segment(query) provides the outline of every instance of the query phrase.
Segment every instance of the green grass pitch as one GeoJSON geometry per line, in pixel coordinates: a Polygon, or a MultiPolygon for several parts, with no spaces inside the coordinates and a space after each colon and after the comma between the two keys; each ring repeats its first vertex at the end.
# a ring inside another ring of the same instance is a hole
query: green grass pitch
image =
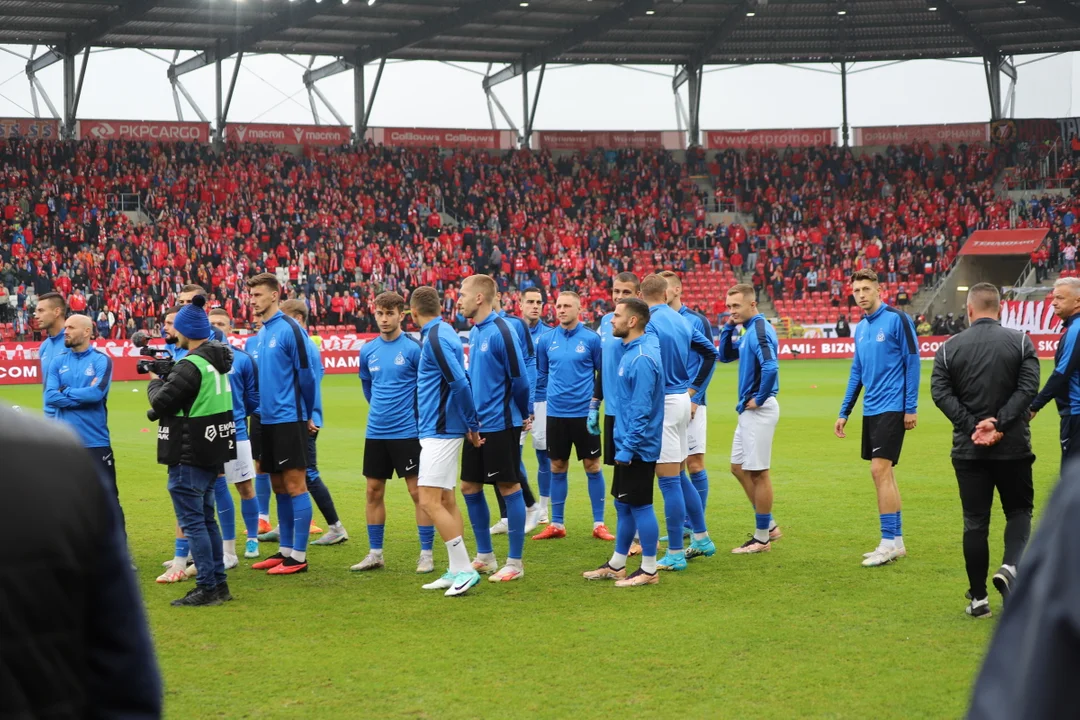
{"type": "MultiPolygon", "coordinates": [[[[321,470],[352,539],[342,546],[310,549],[310,573],[276,578],[249,569],[249,560],[228,575],[235,602],[217,608],[183,609],[168,606],[193,585],[156,586],[161,562],[172,556],[174,520],[140,383],[117,383],[110,393],[110,423],[130,541],[166,687],[166,711],[170,718],[391,718],[568,717],[737,718],[754,717],[903,718],[961,716],[994,623],[965,617],[960,504],[949,458],[950,426],[929,399],[929,363],[924,363],[918,430],[909,435],[897,474],[904,502],[907,558],[883,568],[861,568],[861,554],[878,543],[878,519],[868,464],[859,459],[861,423],[856,415],[843,442],[831,434],[850,364],[838,361],[787,361],[781,364],[781,419],[773,453],[774,513],[785,534],[768,555],[729,555],[753,528],[752,510],[727,465],[734,420],[735,366],[719,366],[709,394],[709,529],[720,550],[713,558],[692,560],[686,572],[662,576],[659,586],[620,590],[579,576],[608,559],[613,545],[592,539],[585,478],[579,464],[571,473],[567,540],[525,543],[525,579],[498,586],[484,582],[464,598],[446,598],[418,587],[433,576],[414,575],[418,544],[412,507],[402,482],[390,481],[385,551],[388,568],[363,575],[347,571],[367,550],[361,465],[366,409],[359,382],[354,376],[328,376],[324,382],[326,427],[319,438],[321,470]]],[[[1046,412],[1034,424],[1037,516],[1059,468],[1055,417],[1046,412]]],[[[0,389],[2,399],[30,411],[40,406],[39,386],[0,389]]],[[[1003,518],[995,507],[991,560],[1000,561],[1003,518]]],[[[526,463],[535,484],[535,457],[527,444],[526,463]]],[[[436,565],[445,566],[445,549],[436,538],[436,565]]],[[[506,555],[506,537],[494,542],[500,560],[506,555]]],[[[616,518],[609,498],[608,520],[613,532],[616,518]]]]}

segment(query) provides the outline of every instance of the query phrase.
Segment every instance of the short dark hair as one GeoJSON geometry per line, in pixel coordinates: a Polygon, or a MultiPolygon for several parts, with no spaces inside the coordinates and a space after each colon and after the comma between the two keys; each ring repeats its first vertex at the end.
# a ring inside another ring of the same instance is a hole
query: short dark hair
{"type": "Polygon", "coordinates": [[[181,287],[180,294],[189,292],[193,292],[198,295],[207,295],[207,290],[200,285],[194,284],[188,284],[181,287]]]}
{"type": "Polygon", "coordinates": [[[543,290],[538,286],[531,286],[522,291],[522,297],[530,293],[535,293],[541,295],[541,302],[545,302],[545,294],[543,290]]]}
{"type": "Polygon", "coordinates": [[[410,297],[410,306],[414,315],[418,313],[426,317],[436,317],[441,315],[441,303],[439,293],[434,287],[428,286],[422,286],[414,290],[410,297]]]}
{"type": "Polygon", "coordinates": [[[613,282],[629,283],[633,284],[635,293],[640,290],[640,280],[634,273],[628,272],[621,272],[614,277],[613,282]]]}
{"type": "Polygon", "coordinates": [[[967,304],[973,307],[976,311],[987,312],[997,312],[1000,308],[1000,292],[997,286],[986,282],[982,282],[971,286],[968,292],[967,300],[967,304]]]}
{"type": "Polygon", "coordinates": [[[378,295],[375,299],[374,303],[376,308],[387,310],[395,310],[399,312],[404,312],[405,302],[403,297],[397,293],[392,291],[387,291],[378,295]]]}
{"type": "Polygon", "coordinates": [[[60,294],[56,292],[48,292],[39,296],[37,304],[39,305],[43,302],[47,301],[55,304],[66,312],[67,308],[66,299],[60,294]]]}
{"type": "Polygon", "coordinates": [[[285,301],[280,304],[280,310],[288,316],[299,315],[302,321],[305,325],[308,323],[309,311],[307,304],[304,300],[296,299],[291,299],[285,301]]]}
{"type": "Polygon", "coordinates": [[[618,300],[616,306],[621,305],[625,306],[632,316],[637,317],[640,321],[639,327],[643,329],[650,319],[650,314],[648,305],[640,299],[636,298],[626,298],[618,300]]]}
{"type": "Polygon", "coordinates": [[[181,310],[183,306],[176,305],[178,306],[173,306],[165,310],[162,315],[163,318],[171,314],[177,314],[181,310]]]}
{"type": "Polygon", "coordinates": [[[851,277],[851,282],[853,283],[857,281],[869,281],[875,284],[879,282],[877,273],[867,268],[863,268],[854,272],[851,277]]]}
{"type": "Polygon", "coordinates": [[[667,280],[659,275],[652,274],[645,277],[641,282],[640,287],[640,292],[645,300],[657,298],[664,299],[668,285],[667,280]]]}
{"type": "Polygon", "coordinates": [[[280,284],[277,278],[274,274],[264,272],[254,276],[247,281],[246,285],[249,289],[261,286],[267,286],[273,291],[280,292],[280,284]]]}
{"type": "Polygon", "coordinates": [[[732,286],[727,292],[728,296],[739,294],[744,297],[749,297],[751,301],[756,301],[756,293],[754,287],[747,283],[738,283],[732,286]]]}

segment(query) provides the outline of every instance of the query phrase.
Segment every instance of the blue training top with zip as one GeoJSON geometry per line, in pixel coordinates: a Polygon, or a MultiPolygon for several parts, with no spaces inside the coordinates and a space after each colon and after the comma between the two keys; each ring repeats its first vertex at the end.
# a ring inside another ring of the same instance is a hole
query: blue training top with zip
{"type": "Polygon", "coordinates": [[[660,346],[665,382],[665,393],[669,395],[682,394],[692,387],[699,393],[703,384],[712,373],[718,354],[712,342],[705,339],[701,332],[693,328],[688,320],[672,309],[665,302],[650,306],[650,319],[646,327],[646,333],[656,336],[660,346]],[[711,363],[702,365],[699,369],[697,376],[692,378],[689,372],[689,357],[692,351],[712,359],[711,363]]]}
{"type": "Polygon", "coordinates": [[[325,371],[321,358],[321,352],[318,346],[310,337],[307,333],[304,333],[310,359],[311,372],[314,378],[315,396],[314,403],[312,408],[311,419],[314,423],[316,427],[323,428],[323,412],[321,388],[321,384],[325,371]]]}
{"type": "Polygon", "coordinates": [[[509,315],[504,311],[499,311],[499,317],[505,320],[515,332],[524,356],[526,373],[530,391],[530,415],[531,411],[532,395],[535,391],[536,375],[536,356],[532,333],[525,320],[516,316],[509,315]]]}
{"type": "Polygon", "coordinates": [[[1060,416],[1080,415],[1080,353],[1077,341],[1080,334],[1080,321],[1076,321],[1080,315],[1074,315],[1064,320],[1065,331],[1058,344],[1055,354],[1055,367],[1043,388],[1030,405],[1032,410],[1039,411],[1053,399],[1060,416]]]}
{"type": "Polygon", "coordinates": [[[619,365],[625,352],[625,345],[620,338],[614,337],[612,327],[613,311],[603,316],[599,325],[602,353],[602,365],[601,388],[603,395],[605,415],[609,417],[617,417],[618,394],[616,388],[616,381],[619,365]]]}
{"type": "MultiPolygon", "coordinates": [[[[696,380],[701,372],[704,365],[706,373],[703,380],[695,387],[693,381],[690,386],[695,388],[693,402],[700,406],[706,405],[708,388],[716,368],[716,358],[710,361],[698,351],[694,350],[690,353],[688,363],[688,370],[690,377],[696,380]]],[[[714,346],[711,322],[702,314],[691,309],[683,304],[678,311],[709,344],[714,346]]]]}
{"type": "Polygon", "coordinates": [[[246,418],[253,414],[258,414],[259,398],[257,372],[254,359],[247,352],[232,346],[233,358],[232,365],[228,374],[232,392],[236,442],[249,440],[246,418]]]}
{"type": "Polygon", "coordinates": [[[364,344],[361,349],[359,375],[365,397],[369,404],[367,424],[365,437],[371,439],[412,439],[418,437],[417,376],[421,353],[420,342],[403,332],[394,341],[386,341],[381,335],[364,344]]]}
{"type": "Polygon", "coordinates": [[[732,342],[735,325],[725,323],[720,336],[720,361],[726,363],[738,360],[738,401],[736,407],[737,413],[741,414],[750,399],[754,398],[760,408],[768,398],[778,395],[779,389],[778,364],[778,339],[773,327],[760,312],[744,324],[745,330],[736,348],[732,342]]]}
{"type": "Polygon", "coordinates": [[[882,302],[878,310],[864,317],[854,328],[855,351],[846,393],[839,416],[847,419],[853,410],[861,390],[865,387],[863,402],[863,416],[873,416],[889,412],[902,412],[914,415],[917,411],[920,376],[920,356],[913,322],[905,313],[882,302]]]}
{"type": "Polygon", "coordinates": [[[482,433],[494,432],[521,427],[524,418],[532,413],[528,378],[522,348],[508,320],[493,312],[471,329],[469,339],[469,376],[474,404],[482,433]]]}
{"type": "Polygon", "coordinates": [[[255,337],[258,350],[256,355],[260,398],[260,421],[264,425],[298,422],[311,420],[316,404],[317,381],[310,349],[313,345],[300,325],[293,319],[279,311],[268,319],[255,337]]]}
{"type": "Polygon", "coordinates": [[[45,389],[46,400],[55,410],[54,418],[66,423],[73,428],[87,448],[102,448],[111,446],[108,425],[107,398],[110,387],[113,364],[110,356],[90,346],[86,351],[78,353],[68,350],[52,357],[45,389]]]}
{"type": "MultiPolygon", "coordinates": [[[[48,379],[52,360],[58,355],[68,351],[64,344],[66,332],[62,331],[54,336],[46,337],[40,344],[38,349],[40,366],[43,397],[48,379]]],[[[57,417],[57,408],[50,405],[46,398],[43,404],[44,413],[45,417],[57,417]]]]}
{"type": "Polygon", "coordinates": [[[665,391],[660,345],[656,336],[645,333],[640,337],[624,345],[624,351],[615,375],[615,392],[617,396],[614,435],[617,462],[629,463],[636,458],[649,462],[655,462],[659,460],[662,445],[665,391]]]}
{"type": "Polygon", "coordinates": [[[547,333],[537,352],[537,378],[536,401],[547,401],[547,417],[577,418],[588,415],[595,388],[596,373],[600,372],[602,367],[602,354],[600,336],[580,322],[569,332],[560,325],[547,333]]]}
{"type": "Polygon", "coordinates": [[[463,437],[467,431],[478,431],[479,427],[468,377],[464,368],[464,352],[459,336],[450,325],[437,318],[426,323],[421,331],[422,343],[420,359],[417,370],[417,403],[419,412],[418,433],[420,439],[431,438],[453,439],[463,437]]]}

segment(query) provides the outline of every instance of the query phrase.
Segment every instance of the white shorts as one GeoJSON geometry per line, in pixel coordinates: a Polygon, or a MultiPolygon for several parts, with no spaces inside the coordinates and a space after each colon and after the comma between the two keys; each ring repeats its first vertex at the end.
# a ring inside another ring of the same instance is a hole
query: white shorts
{"type": "Polygon", "coordinates": [[[707,445],[707,407],[703,405],[698,407],[690,421],[687,429],[688,451],[688,455],[705,454],[707,445]]]}
{"type": "Polygon", "coordinates": [[[761,408],[753,410],[745,410],[739,417],[732,444],[731,464],[741,465],[744,470],[753,471],[762,471],[770,469],[772,444],[780,414],[780,409],[776,398],[769,398],[761,408]]]}
{"type": "Polygon", "coordinates": [[[531,432],[533,436],[533,445],[535,450],[547,450],[547,401],[534,402],[534,418],[531,432]]]}
{"type": "Polygon", "coordinates": [[[684,393],[675,395],[666,395],[664,402],[664,411],[662,445],[658,464],[673,463],[682,463],[688,457],[688,447],[687,432],[690,419],[690,408],[691,402],[688,393],[684,393]]]}
{"type": "Polygon", "coordinates": [[[421,449],[418,474],[418,487],[435,487],[447,490],[454,490],[459,476],[459,464],[462,447],[464,442],[464,438],[420,438],[421,449]]]}
{"type": "Polygon", "coordinates": [[[236,484],[256,478],[250,440],[241,440],[236,443],[237,458],[224,464],[224,473],[228,484],[236,484]]]}

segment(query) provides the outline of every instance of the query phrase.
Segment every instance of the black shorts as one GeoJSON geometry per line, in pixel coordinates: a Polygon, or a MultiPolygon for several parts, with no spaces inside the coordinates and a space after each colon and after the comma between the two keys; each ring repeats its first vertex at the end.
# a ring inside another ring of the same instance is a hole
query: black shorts
{"type": "Polygon", "coordinates": [[[461,481],[489,484],[515,484],[520,482],[519,470],[521,448],[520,444],[521,428],[510,429],[479,434],[485,441],[478,449],[466,440],[463,447],[461,463],[461,481]]]}
{"type": "Polygon", "coordinates": [[[391,479],[396,471],[398,478],[417,477],[421,447],[418,438],[402,439],[376,439],[368,438],[365,442],[363,465],[364,477],[383,480],[391,479]]]}
{"type": "Polygon", "coordinates": [[[614,436],[615,416],[605,414],[604,418],[603,437],[603,461],[605,465],[611,466],[615,465],[615,460],[616,450],[614,436]]]}
{"type": "Polygon", "coordinates": [[[252,457],[256,462],[260,459],[262,452],[262,434],[261,423],[258,415],[251,415],[248,420],[248,437],[251,445],[252,457]]]}
{"type": "Polygon", "coordinates": [[[261,424],[261,447],[259,457],[261,471],[265,473],[279,474],[286,470],[294,469],[305,470],[308,466],[309,433],[306,420],[279,424],[261,424]]]}
{"type": "Polygon", "coordinates": [[[1067,460],[1073,457],[1080,455],[1080,415],[1075,416],[1071,415],[1060,416],[1060,440],[1062,464],[1067,460]]]}
{"type": "Polygon", "coordinates": [[[601,437],[587,432],[587,417],[568,418],[547,416],[547,440],[549,457],[553,460],[569,461],[572,447],[576,448],[578,460],[592,459],[601,457],[601,437]]]}
{"type": "Polygon", "coordinates": [[[894,466],[898,464],[903,444],[905,432],[903,412],[887,412],[881,414],[863,417],[862,448],[862,459],[869,461],[874,458],[881,458],[890,460],[894,466]]]}
{"type": "Polygon", "coordinates": [[[653,490],[655,482],[655,462],[647,462],[635,457],[628,465],[615,464],[611,490],[611,495],[616,501],[633,506],[651,505],[653,501],[653,490]]]}

